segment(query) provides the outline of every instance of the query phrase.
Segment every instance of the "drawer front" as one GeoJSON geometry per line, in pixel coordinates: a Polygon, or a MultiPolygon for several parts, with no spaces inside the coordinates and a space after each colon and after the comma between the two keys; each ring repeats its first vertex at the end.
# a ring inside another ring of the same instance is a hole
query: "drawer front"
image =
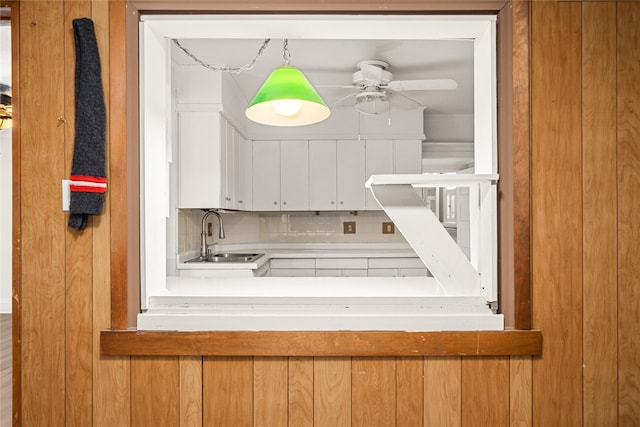
{"type": "Polygon", "coordinates": [[[270,264],[271,268],[296,269],[315,269],[316,265],[316,260],[313,258],[274,258],[276,259],[271,259],[270,264]]]}
{"type": "Polygon", "coordinates": [[[397,277],[398,275],[398,269],[386,268],[378,268],[374,269],[369,269],[368,272],[368,277],[397,277]]]}
{"type": "Polygon", "coordinates": [[[316,268],[329,269],[368,269],[368,262],[367,258],[317,258],[316,261],[316,268]]]}
{"type": "Polygon", "coordinates": [[[371,268],[426,268],[422,262],[419,257],[399,257],[397,258],[370,258],[368,267],[371,268]]]}
{"type": "Polygon", "coordinates": [[[316,270],[314,269],[292,268],[293,269],[281,268],[270,268],[270,276],[273,277],[315,277],[316,270]]]}

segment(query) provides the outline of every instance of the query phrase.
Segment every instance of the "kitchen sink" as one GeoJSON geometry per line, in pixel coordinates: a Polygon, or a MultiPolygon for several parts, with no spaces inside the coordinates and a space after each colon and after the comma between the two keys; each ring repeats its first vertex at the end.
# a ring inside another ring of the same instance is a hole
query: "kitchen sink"
{"type": "Polygon", "coordinates": [[[185,261],[187,263],[244,263],[253,262],[265,254],[259,253],[215,253],[205,256],[199,256],[195,258],[185,261]]]}

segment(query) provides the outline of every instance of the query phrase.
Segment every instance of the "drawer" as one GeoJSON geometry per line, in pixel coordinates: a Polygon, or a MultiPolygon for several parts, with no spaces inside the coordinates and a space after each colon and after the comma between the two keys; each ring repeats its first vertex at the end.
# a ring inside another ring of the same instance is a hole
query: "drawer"
{"type": "Polygon", "coordinates": [[[315,277],[316,273],[316,269],[292,268],[270,268],[270,276],[273,277],[315,277]]]}
{"type": "Polygon", "coordinates": [[[427,276],[429,271],[425,268],[402,268],[400,269],[399,270],[399,276],[402,277],[416,277],[427,276]]]}
{"type": "Polygon", "coordinates": [[[422,262],[419,257],[399,257],[397,258],[369,258],[369,262],[368,267],[371,268],[426,268],[422,262]]]}
{"type": "Polygon", "coordinates": [[[270,264],[271,268],[296,269],[315,269],[316,265],[316,260],[313,258],[276,258],[270,260],[270,264]]]}
{"type": "Polygon", "coordinates": [[[368,269],[368,262],[367,258],[316,258],[316,268],[321,269],[368,269]]]}
{"type": "Polygon", "coordinates": [[[342,270],[340,269],[319,269],[317,270],[316,271],[316,277],[341,277],[342,275],[342,270]]]}
{"type": "Polygon", "coordinates": [[[368,272],[368,277],[397,277],[398,275],[398,269],[387,268],[387,269],[383,268],[380,268],[376,269],[369,269],[368,272]]]}

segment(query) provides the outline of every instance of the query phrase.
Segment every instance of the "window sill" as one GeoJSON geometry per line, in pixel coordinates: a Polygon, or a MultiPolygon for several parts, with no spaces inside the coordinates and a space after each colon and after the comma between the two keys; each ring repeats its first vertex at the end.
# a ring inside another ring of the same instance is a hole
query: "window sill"
{"type": "Polygon", "coordinates": [[[105,330],[101,331],[100,350],[102,355],[157,356],[485,356],[540,355],[542,351],[542,333],[538,330],[524,330],[445,332],[352,332],[348,331],[330,332],[306,332],[302,331],[280,332],[187,332],[165,331],[141,331],[131,329],[127,330],[105,330]]]}

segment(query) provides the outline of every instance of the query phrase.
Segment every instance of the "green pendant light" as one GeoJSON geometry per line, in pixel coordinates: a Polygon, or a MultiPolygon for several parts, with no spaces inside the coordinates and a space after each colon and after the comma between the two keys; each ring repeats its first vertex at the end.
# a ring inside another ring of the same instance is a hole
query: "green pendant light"
{"type": "Polygon", "coordinates": [[[312,124],[320,122],[328,118],[331,111],[301,71],[289,65],[289,55],[287,47],[288,42],[285,38],[284,45],[284,54],[285,64],[272,72],[248,106],[245,113],[250,120],[262,124],[276,126],[299,126],[312,124]]]}

